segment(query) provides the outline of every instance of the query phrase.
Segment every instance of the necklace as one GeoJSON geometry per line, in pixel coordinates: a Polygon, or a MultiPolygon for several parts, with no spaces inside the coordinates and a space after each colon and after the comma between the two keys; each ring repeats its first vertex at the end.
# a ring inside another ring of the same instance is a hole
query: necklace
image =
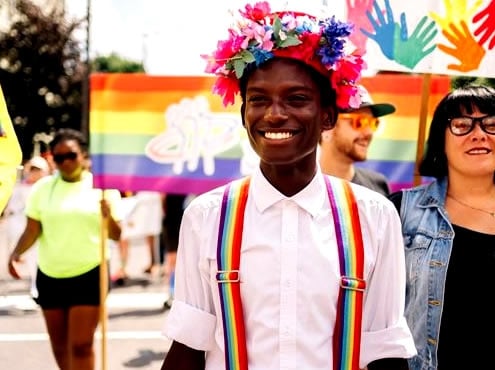
{"type": "Polygon", "coordinates": [[[461,201],[457,199],[450,194],[447,194],[448,198],[449,197],[456,202],[461,205],[472,209],[475,210],[488,214],[493,217],[495,218],[495,211],[490,211],[472,206],[461,201]]]}

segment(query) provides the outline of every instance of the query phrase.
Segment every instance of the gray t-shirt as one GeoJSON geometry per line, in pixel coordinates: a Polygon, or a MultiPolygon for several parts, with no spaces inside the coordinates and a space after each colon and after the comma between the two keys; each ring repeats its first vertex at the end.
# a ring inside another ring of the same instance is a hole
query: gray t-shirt
{"type": "Polygon", "coordinates": [[[354,176],[351,180],[351,182],[361,185],[387,196],[390,194],[390,189],[386,177],[381,173],[371,170],[363,168],[356,167],[354,176]]]}

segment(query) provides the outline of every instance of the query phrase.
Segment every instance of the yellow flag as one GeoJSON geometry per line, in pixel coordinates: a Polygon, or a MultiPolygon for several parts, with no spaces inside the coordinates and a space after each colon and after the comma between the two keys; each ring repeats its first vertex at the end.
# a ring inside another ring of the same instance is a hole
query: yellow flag
{"type": "Polygon", "coordinates": [[[9,115],[2,90],[0,85],[0,214],[4,209],[6,204],[12,193],[13,188],[16,181],[17,171],[17,167],[22,163],[22,152],[9,115]]]}

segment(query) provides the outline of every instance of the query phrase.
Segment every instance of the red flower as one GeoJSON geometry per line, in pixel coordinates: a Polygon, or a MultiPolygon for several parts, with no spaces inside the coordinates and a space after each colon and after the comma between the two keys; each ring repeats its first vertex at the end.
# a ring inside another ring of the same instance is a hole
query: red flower
{"type": "Polygon", "coordinates": [[[239,81],[235,77],[235,75],[230,75],[226,76],[219,76],[215,82],[213,89],[213,93],[217,94],[222,96],[222,101],[224,106],[228,106],[229,104],[234,105],[235,101],[235,97],[239,91],[239,81]]]}
{"type": "Polygon", "coordinates": [[[298,45],[287,48],[282,48],[273,50],[273,54],[278,57],[282,57],[299,60],[311,66],[324,75],[328,75],[329,71],[325,69],[321,62],[319,58],[315,53],[318,47],[321,35],[307,32],[299,36],[301,43],[298,45]]]}

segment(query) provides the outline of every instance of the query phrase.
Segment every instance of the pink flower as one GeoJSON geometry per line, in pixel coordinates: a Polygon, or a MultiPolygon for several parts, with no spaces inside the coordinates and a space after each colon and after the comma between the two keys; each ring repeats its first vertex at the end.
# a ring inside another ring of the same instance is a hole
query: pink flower
{"type": "Polygon", "coordinates": [[[242,49],[248,49],[249,44],[252,40],[256,40],[258,46],[265,50],[270,51],[273,47],[273,42],[271,41],[271,37],[273,33],[273,30],[267,30],[261,25],[256,23],[252,23],[244,27],[241,31],[245,37],[240,47],[242,49]]]}
{"type": "Polygon", "coordinates": [[[274,45],[273,41],[271,41],[271,39],[273,32],[272,30],[267,31],[263,30],[265,31],[263,36],[259,39],[258,40],[260,44],[261,49],[268,51],[270,51],[272,50],[274,45]]]}
{"type": "Polygon", "coordinates": [[[262,2],[259,2],[255,4],[254,3],[254,7],[249,4],[248,3],[245,7],[245,11],[239,10],[240,14],[246,18],[250,19],[254,21],[260,21],[270,14],[270,12],[271,12],[269,3],[265,1],[262,2]]]}
{"type": "Polygon", "coordinates": [[[298,24],[297,25],[297,21],[293,14],[283,14],[281,20],[282,23],[286,25],[287,30],[292,30],[296,28],[298,24]]]}

